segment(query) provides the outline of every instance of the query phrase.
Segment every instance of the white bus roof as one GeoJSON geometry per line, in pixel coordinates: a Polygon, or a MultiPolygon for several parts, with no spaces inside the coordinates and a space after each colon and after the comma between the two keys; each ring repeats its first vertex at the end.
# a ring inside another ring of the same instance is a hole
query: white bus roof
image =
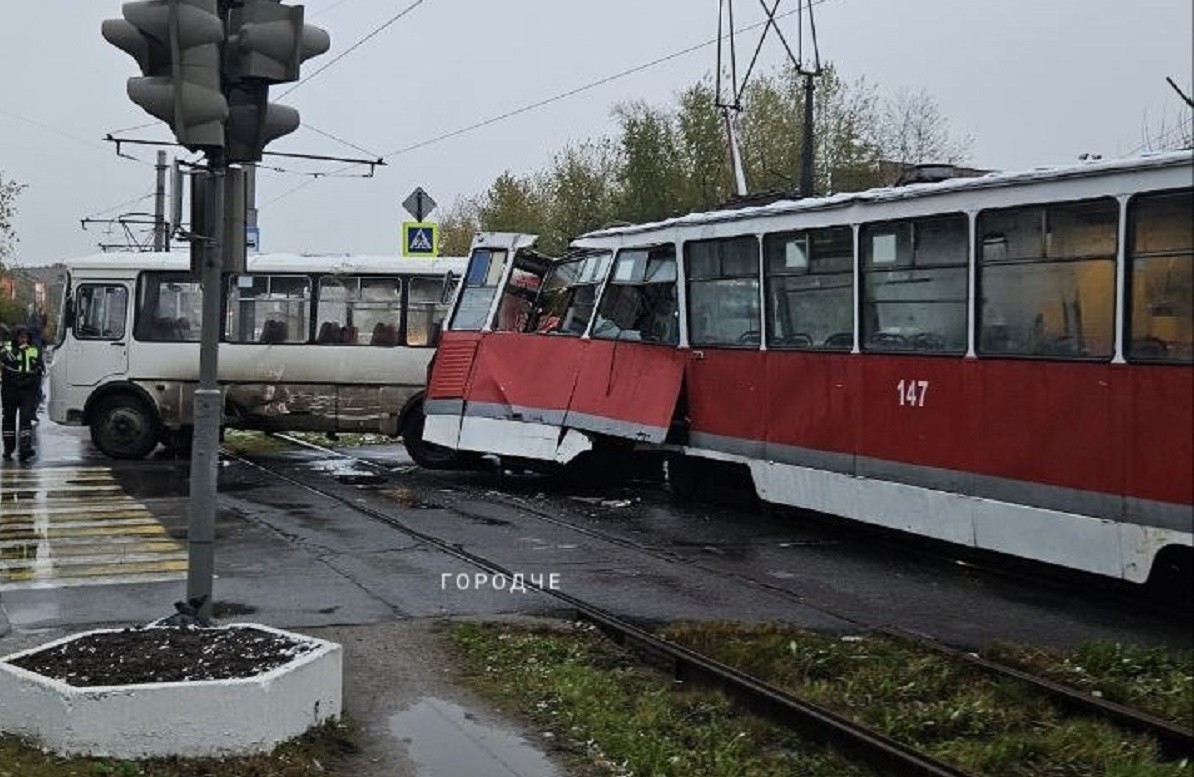
{"type": "MultiPolygon", "coordinates": [[[[463,272],[468,260],[462,257],[410,258],[382,255],[316,255],[277,253],[250,254],[247,258],[247,273],[331,273],[354,274],[422,274],[443,275],[450,271],[463,272]]],[[[146,270],[185,271],[190,269],[190,253],[184,250],[170,253],[138,252],[112,252],[65,260],[63,263],[70,272],[99,273],[106,271],[134,272],[146,270]]]]}

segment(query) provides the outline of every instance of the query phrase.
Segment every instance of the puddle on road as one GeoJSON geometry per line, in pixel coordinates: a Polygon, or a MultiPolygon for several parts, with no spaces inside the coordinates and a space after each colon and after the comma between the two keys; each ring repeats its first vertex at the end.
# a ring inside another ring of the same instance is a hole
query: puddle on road
{"type": "Polygon", "coordinates": [[[484,775],[488,777],[561,777],[544,755],[516,734],[478,723],[473,715],[457,704],[428,696],[390,719],[390,732],[406,744],[409,758],[416,764],[418,777],[460,777],[464,775],[484,775]]]}
{"type": "Polygon", "coordinates": [[[309,463],[308,466],[321,472],[347,485],[370,485],[385,482],[385,476],[359,466],[359,462],[351,459],[329,459],[322,461],[309,463]]]}

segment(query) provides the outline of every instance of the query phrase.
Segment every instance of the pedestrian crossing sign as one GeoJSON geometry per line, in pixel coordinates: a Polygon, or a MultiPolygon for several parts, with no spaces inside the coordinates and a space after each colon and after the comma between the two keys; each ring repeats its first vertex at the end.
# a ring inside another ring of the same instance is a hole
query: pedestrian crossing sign
{"type": "Polygon", "coordinates": [[[438,256],[438,224],[431,222],[403,222],[403,257],[425,257],[432,258],[438,256]]]}

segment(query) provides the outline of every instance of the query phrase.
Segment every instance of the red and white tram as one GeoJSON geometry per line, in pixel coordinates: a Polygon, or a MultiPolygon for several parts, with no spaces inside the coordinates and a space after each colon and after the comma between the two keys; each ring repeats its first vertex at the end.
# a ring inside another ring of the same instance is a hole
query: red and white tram
{"type": "Polygon", "coordinates": [[[423,441],[455,450],[566,464],[585,452],[624,446],[665,452],[676,477],[711,459],[745,465],[761,499],[1134,582],[1146,581],[1154,569],[1190,571],[1194,514],[1194,154],[1182,153],[943,181],[690,215],[585,234],[558,260],[535,253],[531,235],[480,234],[433,363],[424,406],[423,441]]]}

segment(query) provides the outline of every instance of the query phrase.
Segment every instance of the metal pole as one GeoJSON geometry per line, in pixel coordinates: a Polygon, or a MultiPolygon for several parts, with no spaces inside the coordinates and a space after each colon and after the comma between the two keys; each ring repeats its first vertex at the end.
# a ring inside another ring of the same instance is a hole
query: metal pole
{"type": "Polygon", "coordinates": [[[805,92],[804,121],[800,189],[801,197],[813,197],[814,177],[814,157],[815,143],[813,122],[814,118],[814,73],[805,73],[805,92]]]}
{"type": "Polygon", "coordinates": [[[165,150],[158,150],[157,155],[155,199],[154,238],[154,251],[161,252],[167,250],[167,229],[165,221],[165,196],[166,154],[165,150]]]}
{"type": "Polygon", "coordinates": [[[219,429],[222,418],[222,394],[218,382],[218,348],[220,340],[223,245],[225,231],[224,192],[227,164],[221,150],[209,152],[208,159],[211,173],[210,234],[204,253],[201,276],[202,302],[199,385],[194,396],[194,437],[191,465],[190,512],[188,535],[188,567],[187,598],[189,602],[201,601],[197,616],[202,620],[210,620],[212,609],[216,499],[218,484],[219,429]]]}

